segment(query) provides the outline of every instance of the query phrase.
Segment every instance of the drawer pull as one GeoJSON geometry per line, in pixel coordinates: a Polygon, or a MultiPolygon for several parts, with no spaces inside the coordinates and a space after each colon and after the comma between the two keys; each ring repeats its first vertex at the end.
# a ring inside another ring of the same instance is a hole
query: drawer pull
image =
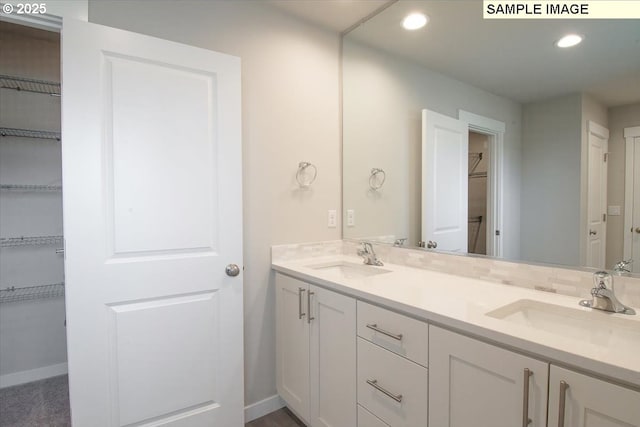
{"type": "Polygon", "coordinates": [[[377,324],[367,324],[366,327],[380,333],[396,340],[401,341],[404,335],[400,334],[395,334],[382,329],[378,328],[377,324]]]}
{"type": "Polygon", "coordinates": [[[522,427],[526,427],[533,421],[529,417],[529,396],[530,380],[530,376],[534,374],[530,369],[526,368],[524,369],[523,384],[523,410],[522,427]]]}
{"type": "Polygon", "coordinates": [[[306,315],[302,310],[302,293],[306,291],[306,289],[301,287],[299,287],[298,289],[298,293],[299,313],[299,319],[301,319],[306,315]]]}
{"type": "Polygon", "coordinates": [[[315,296],[315,292],[310,291],[308,292],[307,293],[307,311],[308,309],[307,323],[310,324],[312,320],[316,319],[314,318],[316,317],[312,317],[311,312],[312,307],[311,306],[311,298],[314,294],[315,296]]]}
{"type": "Polygon", "coordinates": [[[387,396],[400,403],[402,401],[402,397],[403,397],[401,394],[397,395],[390,392],[379,385],[378,384],[376,379],[367,379],[366,382],[377,390],[381,392],[387,396]]]}
{"type": "Polygon", "coordinates": [[[558,427],[564,427],[565,421],[565,415],[566,395],[566,391],[569,387],[568,383],[564,381],[560,381],[559,405],[558,427]]]}

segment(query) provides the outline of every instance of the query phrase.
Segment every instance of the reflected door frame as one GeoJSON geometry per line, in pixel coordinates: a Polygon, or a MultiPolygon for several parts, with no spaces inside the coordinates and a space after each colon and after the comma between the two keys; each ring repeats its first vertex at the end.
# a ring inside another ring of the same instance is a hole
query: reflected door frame
{"type": "Polygon", "coordinates": [[[503,163],[503,154],[504,134],[506,130],[506,126],[504,122],[485,117],[477,114],[462,110],[458,110],[458,118],[468,123],[469,130],[478,133],[489,136],[489,149],[490,155],[487,176],[488,181],[487,190],[487,221],[486,225],[487,243],[487,255],[495,257],[503,257],[502,231],[503,204],[503,187],[502,183],[503,163]]]}
{"type": "MultiPolygon", "coordinates": [[[[634,250],[634,231],[635,227],[640,227],[640,213],[634,206],[640,204],[640,200],[634,200],[634,194],[638,194],[640,189],[634,187],[634,176],[640,176],[640,164],[636,164],[635,158],[640,156],[640,126],[624,128],[624,137],[626,142],[625,165],[625,203],[624,226],[624,259],[626,260],[640,257],[640,248],[634,250]],[[638,219],[634,222],[634,216],[638,219]]],[[[631,266],[634,273],[640,272],[640,259],[636,259],[631,266]]],[[[640,240],[640,235],[635,238],[640,240]]],[[[635,246],[640,246],[637,241],[635,246]]]]}

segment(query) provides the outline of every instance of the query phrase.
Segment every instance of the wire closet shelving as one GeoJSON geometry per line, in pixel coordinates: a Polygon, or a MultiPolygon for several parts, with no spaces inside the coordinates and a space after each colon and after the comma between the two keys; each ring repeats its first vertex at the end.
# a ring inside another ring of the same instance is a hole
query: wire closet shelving
{"type": "Polygon", "coordinates": [[[58,192],[62,191],[62,185],[44,185],[22,184],[0,184],[0,191],[15,192],[58,192]]]}
{"type": "Polygon", "coordinates": [[[0,135],[3,137],[11,137],[30,138],[61,141],[61,134],[57,132],[41,130],[27,129],[12,128],[0,127],[0,135]]]}
{"type": "Polygon", "coordinates": [[[27,92],[47,94],[53,96],[61,96],[61,83],[55,82],[8,75],[0,75],[0,88],[10,89],[27,92]]]}
{"type": "Polygon", "coordinates": [[[18,237],[0,238],[0,247],[8,247],[29,246],[48,245],[63,244],[63,236],[22,236],[18,237]]]}
{"type": "Polygon", "coordinates": [[[65,295],[64,282],[35,286],[21,287],[11,286],[0,290],[0,304],[34,300],[61,297],[65,295]]]}

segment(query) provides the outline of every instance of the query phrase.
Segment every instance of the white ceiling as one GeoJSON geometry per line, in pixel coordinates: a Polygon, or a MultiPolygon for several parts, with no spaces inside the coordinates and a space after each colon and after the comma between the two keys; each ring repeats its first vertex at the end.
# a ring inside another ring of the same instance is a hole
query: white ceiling
{"type": "Polygon", "coordinates": [[[270,4],[298,17],[333,30],[338,32],[342,32],[377,10],[379,8],[389,2],[389,0],[265,0],[270,4]]]}
{"type": "MultiPolygon", "coordinates": [[[[431,69],[499,95],[524,103],[574,92],[589,92],[607,107],[640,102],[640,20],[483,20],[482,15],[482,0],[400,0],[350,33],[347,37],[358,40],[396,55],[412,59],[431,69]],[[431,19],[425,28],[412,32],[402,29],[400,23],[403,17],[411,11],[424,11],[431,19]],[[554,42],[569,31],[585,35],[583,43],[571,49],[561,50],[554,46],[554,42]]],[[[385,0],[268,0],[273,5],[299,17],[337,31],[343,31],[389,2],[385,0]]]]}

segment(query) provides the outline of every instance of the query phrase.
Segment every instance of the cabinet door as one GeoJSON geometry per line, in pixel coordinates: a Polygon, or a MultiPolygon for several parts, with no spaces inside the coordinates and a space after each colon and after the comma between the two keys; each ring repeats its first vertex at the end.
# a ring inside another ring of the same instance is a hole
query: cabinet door
{"type": "Polygon", "coordinates": [[[430,325],[429,340],[429,425],[441,427],[463,427],[476,426],[509,427],[519,426],[542,427],[546,426],[546,412],[548,373],[548,365],[540,361],[527,357],[448,331],[430,325]],[[527,411],[531,423],[522,422],[527,411]]]}
{"type": "Polygon", "coordinates": [[[355,299],[312,285],[310,289],[311,311],[310,335],[311,423],[312,427],[340,427],[355,426],[357,421],[356,390],[356,303],[355,299]]]}
{"type": "Polygon", "coordinates": [[[640,392],[632,390],[552,365],[550,369],[549,410],[549,427],[640,427],[640,392]],[[564,410],[560,411],[562,398],[564,398],[564,410]],[[567,385],[561,391],[561,381],[567,385]]]}
{"type": "Polygon", "coordinates": [[[285,401],[290,409],[307,423],[309,419],[309,327],[307,323],[307,299],[308,285],[304,282],[277,273],[276,280],[276,310],[277,314],[276,337],[276,361],[277,389],[279,394],[285,401]]]}

